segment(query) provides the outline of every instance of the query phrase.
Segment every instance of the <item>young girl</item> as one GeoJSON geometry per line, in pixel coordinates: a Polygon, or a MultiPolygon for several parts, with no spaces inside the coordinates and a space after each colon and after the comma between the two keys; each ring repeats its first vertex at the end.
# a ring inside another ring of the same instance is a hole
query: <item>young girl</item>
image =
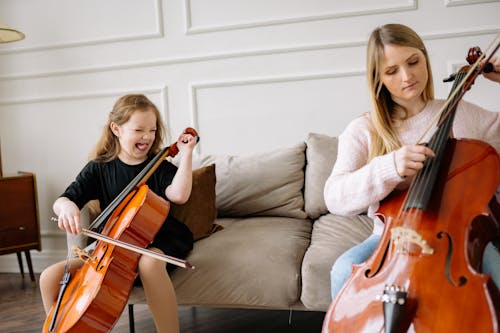
{"type": "MultiPolygon", "coordinates": [[[[372,218],[379,207],[379,202],[395,189],[403,189],[408,187],[413,176],[421,169],[426,158],[433,157],[435,152],[425,146],[416,143],[445,101],[434,99],[432,75],[427,51],[420,37],[411,29],[403,25],[395,24],[388,24],[374,30],[369,39],[367,51],[367,74],[373,108],[371,112],[353,120],[339,137],[338,156],[331,174],[326,183],[324,191],[325,201],[330,212],[343,215],[353,215],[365,212],[372,218]]],[[[453,126],[454,137],[479,139],[488,143],[500,151],[500,113],[489,112],[475,105],[461,101],[458,106],[453,126]]],[[[359,264],[367,260],[375,249],[383,230],[383,222],[375,217],[373,234],[363,242],[345,252],[335,262],[331,271],[331,292],[333,300],[351,274],[353,264],[359,264]]],[[[500,259],[497,249],[489,243],[483,258],[483,271],[491,273],[496,284],[500,282],[500,259]],[[489,270],[496,266],[496,271],[489,270]]],[[[491,59],[495,72],[483,76],[500,83],[500,59],[491,59]]],[[[424,142],[428,141],[432,135],[432,131],[424,137],[424,142]]]]}
{"type": "MultiPolygon", "coordinates": [[[[53,204],[53,209],[58,218],[59,228],[73,234],[77,234],[81,231],[80,210],[90,200],[98,199],[102,208],[107,207],[160,150],[164,131],[159,111],[151,101],[142,95],[127,95],[122,97],[115,103],[92,158],[66,190],[53,204]]],[[[179,328],[175,293],[164,263],[143,254],[139,260],[138,271],[154,321],[157,332],[178,332],[179,328]]],[[[179,168],[167,161],[163,161],[146,183],[152,191],[166,199],[178,204],[186,203],[191,193],[192,179],[192,152],[197,140],[192,135],[182,134],[177,142],[180,156],[179,168]]],[[[185,257],[193,247],[193,235],[185,225],[168,216],[149,249],[161,253],[177,257],[185,257]]],[[[65,260],[46,268],[40,276],[40,286],[44,308],[47,314],[56,301],[60,286],[59,284],[64,272],[65,260]]],[[[82,265],[81,259],[72,259],[70,266],[71,274],[82,265]]]]}

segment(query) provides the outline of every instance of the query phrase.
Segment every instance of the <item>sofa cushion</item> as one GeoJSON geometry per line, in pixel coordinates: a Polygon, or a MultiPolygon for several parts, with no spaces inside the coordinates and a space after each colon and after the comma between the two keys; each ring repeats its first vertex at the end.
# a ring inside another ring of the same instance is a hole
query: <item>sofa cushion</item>
{"type": "Polygon", "coordinates": [[[225,228],[195,243],[194,249],[187,259],[195,266],[195,270],[176,269],[171,276],[175,287],[178,303],[182,305],[255,308],[277,308],[286,309],[299,302],[301,281],[300,273],[303,256],[310,242],[311,224],[310,220],[278,217],[254,217],[250,218],[231,218],[217,219],[215,223],[220,224],[225,228]]]}
{"type": "Polygon", "coordinates": [[[305,171],[305,182],[304,191],[305,211],[310,218],[315,219],[328,212],[324,199],[324,187],[327,179],[331,173],[337,156],[337,138],[321,134],[314,133],[310,133],[307,138],[306,143],[306,155],[307,165],[305,171]]]}
{"type": "Polygon", "coordinates": [[[188,201],[182,205],[177,205],[171,202],[170,214],[178,220],[186,224],[193,234],[194,240],[198,240],[211,234],[214,222],[217,214],[215,202],[215,194],[216,178],[215,165],[212,164],[193,171],[193,178],[191,195],[188,201]]]}
{"type": "Polygon", "coordinates": [[[292,147],[273,150],[268,152],[245,156],[205,156],[200,158],[195,162],[201,165],[215,163],[217,180],[216,189],[216,203],[219,217],[252,216],[275,216],[301,218],[305,218],[304,201],[302,190],[304,183],[305,144],[301,143],[292,147]]]}
{"type": "Polygon", "coordinates": [[[301,300],[307,309],[319,311],[326,311],[331,302],[330,283],[330,271],[333,264],[337,257],[348,249],[364,240],[372,233],[373,225],[373,220],[365,216],[350,216],[350,217],[327,214],[319,218],[314,224],[311,239],[311,243],[304,257],[302,268],[302,291],[301,300]]]}

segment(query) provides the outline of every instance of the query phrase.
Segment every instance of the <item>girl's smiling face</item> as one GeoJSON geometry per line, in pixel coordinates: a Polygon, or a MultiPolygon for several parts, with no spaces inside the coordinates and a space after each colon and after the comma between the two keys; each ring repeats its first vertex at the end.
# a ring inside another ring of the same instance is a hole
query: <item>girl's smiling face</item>
{"type": "Polygon", "coordinates": [[[111,123],[111,129],[119,141],[120,149],[118,156],[122,162],[132,165],[143,163],[147,158],[148,154],[155,139],[156,131],[156,114],[151,110],[137,110],[132,113],[129,120],[121,125],[115,123],[111,123]]]}
{"type": "Polygon", "coordinates": [[[382,60],[380,77],[382,82],[391,94],[393,100],[398,104],[407,107],[412,103],[418,103],[422,101],[422,94],[427,84],[428,76],[426,59],[422,51],[413,47],[401,46],[388,44],[384,46],[384,55],[382,60]]]}

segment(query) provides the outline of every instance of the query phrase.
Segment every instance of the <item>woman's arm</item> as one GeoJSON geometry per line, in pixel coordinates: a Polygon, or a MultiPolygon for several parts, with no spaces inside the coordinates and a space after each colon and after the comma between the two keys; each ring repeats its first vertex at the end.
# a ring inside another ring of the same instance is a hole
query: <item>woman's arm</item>
{"type": "Polygon", "coordinates": [[[370,142],[368,122],[367,118],[358,118],[351,123],[339,137],[338,156],[334,167],[325,185],[324,193],[325,203],[331,213],[342,215],[355,215],[367,211],[368,207],[378,202],[384,198],[399,184],[405,180],[398,175],[395,164],[394,153],[392,153],[377,157],[368,162],[368,158],[370,142]]]}
{"type": "Polygon", "coordinates": [[[468,138],[481,140],[491,145],[500,153],[500,110],[497,112],[488,111],[477,105],[462,100],[459,104],[453,126],[453,132],[455,137],[460,138],[468,138]]]}

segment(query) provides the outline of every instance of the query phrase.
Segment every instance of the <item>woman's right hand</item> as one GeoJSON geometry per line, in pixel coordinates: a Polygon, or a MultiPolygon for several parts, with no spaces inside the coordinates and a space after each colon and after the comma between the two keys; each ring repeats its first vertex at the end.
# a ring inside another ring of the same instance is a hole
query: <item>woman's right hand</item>
{"type": "Polygon", "coordinates": [[[80,211],[76,204],[70,200],[64,197],[59,197],[54,204],[54,210],[58,217],[58,227],[63,230],[75,235],[79,234],[82,230],[80,220],[80,211]]]}
{"type": "Polygon", "coordinates": [[[419,170],[423,168],[424,163],[427,157],[434,157],[435,153],[429,148],[423,145],[406,145],[395,151],[394,160],[397,172],[402,178],[411,177],[415,175],[419,170]]]}

